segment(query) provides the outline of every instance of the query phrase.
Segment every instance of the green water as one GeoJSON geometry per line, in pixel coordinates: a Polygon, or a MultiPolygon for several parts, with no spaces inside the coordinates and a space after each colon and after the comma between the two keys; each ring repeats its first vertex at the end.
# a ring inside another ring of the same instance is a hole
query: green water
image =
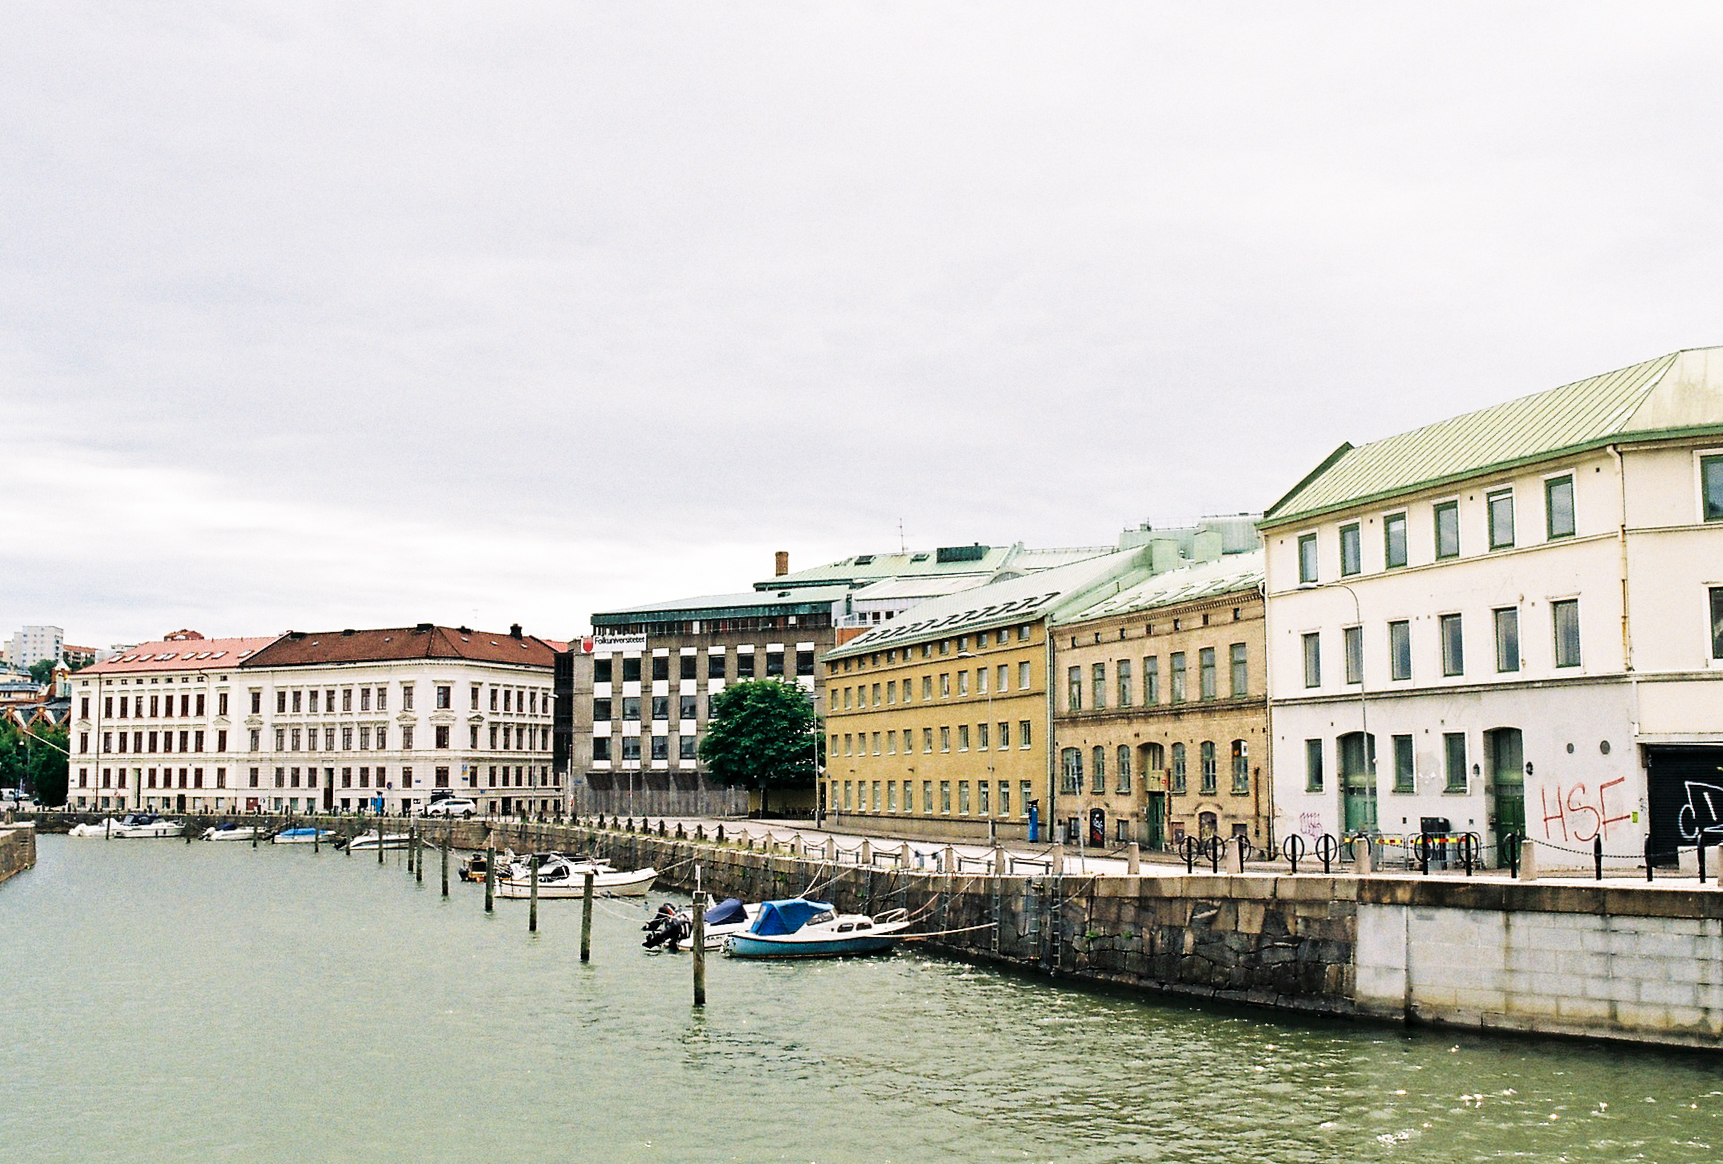
{"type": "Polygon", "coordinates": [[[36,1164],[64,1161],[931,1161],[1714,1160],[1723,1137],[1723,1058],[1287,1020],[1254,1013],[1222,1013],[1069,990],[904,951],[882,959],[783,965],[711,961],[707,1010],[693,1013],[688,957],[646,955],[637,947],[646,905],[606,902],[596,918],[593,963],[578,963],[579,902],[544,902],[538,936],[526,934],[526,903],[502,902],[486,917],[480,887],[457,883],[445,903],[433,867],[420,887],[399,863],[286,847],[42,838],[38,868],[0,887],[0,969],[8,1018],[0,1034],[0,1159],[36,1164]]]}

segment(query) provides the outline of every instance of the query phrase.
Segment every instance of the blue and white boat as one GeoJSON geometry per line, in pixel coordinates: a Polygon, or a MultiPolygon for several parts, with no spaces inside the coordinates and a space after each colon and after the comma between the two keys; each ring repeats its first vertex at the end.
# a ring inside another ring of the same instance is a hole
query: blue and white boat
{"type": "Polygon", "coordinates": [[[205,829],[200,839],[207,841],[249,841],[260,837],[264,831],[260,826],[246,825],[231,821],[227,821],[205,829]]]}
{"type": "Polygon", "coordinates": [[[319,840],[329,842],[335,835],[331,830],[319,830],[312,827],[302,826],[281,830],[270,839],[272,844],[311,844],[319,840]]]}
{"type": "Polygon", "coordinates": [[[799,898],[763,903],[750,926],[730,937],[725,951],[734,958],[809,958],[867,954],[888,951],[909,935],[904,932],[911,923],[900,909],[877,919],[863,914],[838,914],[831,904],[799,898]]]}

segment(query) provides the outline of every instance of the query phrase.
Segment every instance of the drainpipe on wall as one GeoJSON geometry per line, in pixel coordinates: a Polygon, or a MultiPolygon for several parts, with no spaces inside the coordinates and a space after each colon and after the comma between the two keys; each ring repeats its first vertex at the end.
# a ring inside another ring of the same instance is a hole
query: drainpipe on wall
{"type": "MultiPolygon", "coordinates": [[[[1626,487],[1624,462],[1617,445],[1610,444],[1608,450],[1614,460],[1617,473],[1620,502],[1617,535],[1621,598],[1621,629],[1624,669],[1630,674],[1634,672],[1629,607],[1629,580],[1628,571],[1626,487]]],[[[1637,718],[1637,701],[1635,697],[1635,714],[1637,718]]]]}
{"type": "Polygon", "coordinates": [[[1054,644],[1051,613],[1043,617],[1045,656],[1044,684],[1045,692],[1046,742],[1045,749],[1047,757],[1048,821],[1051,825],[1058,821],[1057,776],[1055,765],[1057,742],[1054,732],[1054,644]]]}

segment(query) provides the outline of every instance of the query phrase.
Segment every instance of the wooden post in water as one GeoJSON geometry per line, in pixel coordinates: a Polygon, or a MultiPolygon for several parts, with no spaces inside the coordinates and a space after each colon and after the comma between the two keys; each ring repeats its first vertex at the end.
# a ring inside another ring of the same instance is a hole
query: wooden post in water
{"type": "Polygon", "coordinates": [[[590,960],[592,917],[594,894],[594,873],[589,869],[584,875],[580,960],[584,963],[590,960]]]}
{"type": "Polygon", "coordinates": [[[414,850],[416,862],[415,866],[416,880],[418,884],[423,884],[424,842],[422,831],[416,834],[414,850]]]}
{"type": "Polygon", "coordinates": [[[446,899],[449,895],[449,882],[450,848],[452,832],[452,828],[442,837],[441,852],[441,876],[442,896],[446,899]]]}
{"type": "Polygon", "coordinates": [[[378,863],[380,867],[384,865],[384,818],[380,812],[377,818],[377,843],[378,863]]]}
{"type": "Polygon", "coordinates": [[[703,1007],[706,1003],[705,929],[704,921],[705,903],[705,894],[698,892],[694,895],[692,924],[693,1002],[696,1007],[703,1007]]]}
{"type": "Polygon", "coordinates": [[[487,846],[487,859],[485,879],[485,903],[484,908],[487,913],[493,912],[494,904],[495,866],[496,854],[493,842],[487,846]]]}
{"type": "Polygon", "coordinates": [[[320,837],[321,829],[319,824],[313,823],[313,851],[314,855],[319,854],[320,844],[320,837]]]}
{"type": "Polygon", "coordinates": [[[536,860],[531,860],[529,916],[529,933],[536,933],[538,926],[538,898],[539,866],[536,860]]]}

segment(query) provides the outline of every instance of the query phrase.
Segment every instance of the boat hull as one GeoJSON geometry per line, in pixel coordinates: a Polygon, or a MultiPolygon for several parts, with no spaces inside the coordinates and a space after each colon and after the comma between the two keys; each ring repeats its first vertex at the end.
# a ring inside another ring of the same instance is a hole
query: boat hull
{"type": "Polygon", "coordinates": [[[330,842],[335,839],[333,833],[327,830],[322,831],[319,837],[314,837],[311,830],[291,830],[277,834],[270,839],[272,844],[311,844],[315,841],[330,842]]]}
{"type": "MultiPolygon", "coordinates": [[[[379,840],[375,833],[354,838],[347,847],[352,851],[374,851],[379,848],[379,840]]],[[[407,834],[393,834],[382,837],[381,847],[386,850],[403,850],[409,847],[411,839],[407,834]]]]}
{"type": "Polygon", "coordinates": [[[730,936],[727,952],[732,957],[765,959],[826,958],[884,953],[895,947],[907,935],[899,934],[835,935],[828,937],[794,940],[795,935],[768,937],[740,933],[730,936]]]}

